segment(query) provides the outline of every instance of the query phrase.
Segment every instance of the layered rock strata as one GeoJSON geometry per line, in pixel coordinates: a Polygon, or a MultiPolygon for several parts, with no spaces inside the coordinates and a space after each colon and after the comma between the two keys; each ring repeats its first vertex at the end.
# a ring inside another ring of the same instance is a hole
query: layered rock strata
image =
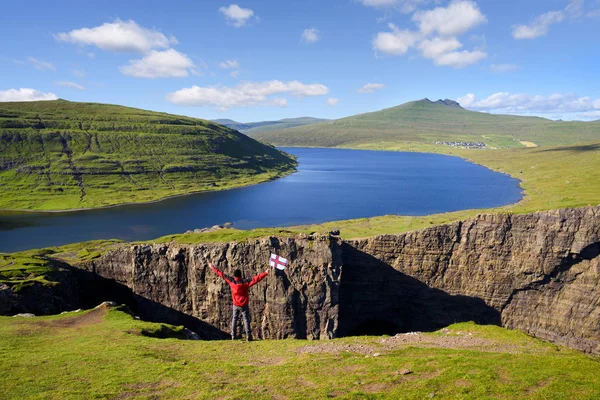
{"type": "Polygon", "coordinates": [[[239,242],[190,245],[166,244],[124,246],[75,269],[82,301],[90,303],[108,299],[126,303],[144,319],[184,324],[206,339],[227,337],[232,312],[229,287],[207,267],[210,260],[229,275],[239,267],[247,278],[265,270],[270,252],[289,258],[290,264],[286,270],[273,272],[250,291],[252,329],[256,336],[264,338],[297,338],[322,339],[355,334],[375,334],[433,330],[455,322],[472,321],[518,329],[540,338],[585,351],[600,354],[600,206],[517,215],[481,215],[465,221],[397,235],[385,235],[359,240],[343,241],[337,235],[255,239],[239,242]]]}

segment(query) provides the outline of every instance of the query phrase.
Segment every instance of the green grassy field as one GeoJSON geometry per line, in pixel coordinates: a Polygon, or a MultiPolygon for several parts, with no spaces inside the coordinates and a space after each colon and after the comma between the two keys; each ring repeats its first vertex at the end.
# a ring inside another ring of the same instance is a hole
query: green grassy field
{"type": "MultiPolygon", "coordinates": [[[[279,146],[338,147],[346,147],[359,148],[365,146],[400,144],[406,148],[430,145],[437,141],[481,142],[492,148],[523,147],[522,141],[528,141],[543,146],[550,146],[600,140],[600,121],[590,122],[560,122],[541,118],[491,114],[469,111],[462,108],[424,99],[380,111],[353,116],[328,122],[253,134],[259,140],[279,146]]],[[[443,152],[446,145],[437,145],[443,152]]]]}
{"type": "Polygon", "coordinates": [[[293,171],[296,164],[291,157],[245,136],[236,131],[208,121],[112,105],[89,103],[78,103],[59,100],[51,101],[0,104],[0,209],[63,210],[99,207],[127,203],[153,201],[176,195],[209,190],[219,190],[271,180],[293,171]]]}
{"type": "Polygon", "coordinates": [[[120,308],[101,309],[47,317],[24,318],[0,317],[0,375],[0,399],[130,398],[203,399],[277,398],[282,399],[327,398],[394,398],[399,399],[450,398],[596,399],[600,394],[600,362],[596,359],[568,349],[548,344],[523,334],[493,326],[479,326],[472,323],[456,324],[437,332],[397,337],[354,337],[322,342],[295,340],[245,342],[177,340],[182,328],[135,320],[120,308]],[[155,336],[173,336],[161,340],[155,336]]]}

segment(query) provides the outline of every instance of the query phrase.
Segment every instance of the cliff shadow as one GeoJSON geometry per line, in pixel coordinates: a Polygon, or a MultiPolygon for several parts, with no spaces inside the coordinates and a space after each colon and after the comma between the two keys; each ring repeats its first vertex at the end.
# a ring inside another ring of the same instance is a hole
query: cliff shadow
{"type": "Polygon", "coordinates": [[[182,325],[198,334],[200,339],[209,340],[228,339],[229,335],[212,325],[200,319],[134,293],[130,288],[114,280],[101,277],[93,272],[69,266],[70,270],[77,281],[79,290],[79,297],[81,308],[87,309],[95,307],[105,301],[113,301],[119,304],[125,304],[136,316],[145,321],[171,324],[176,325],[182,325]]]}
{"type": "Polygon", "coordinates": [[[501,317],[499,311],[489,306],[480,298],[449,294],[441,290],[430,287],[417,279],[396,270],[391,266],[370,255],[344,243],[342,248],[343,260],[343,270],[341,280],[339,298],[339,323],[338,336],[369,335],[389,335],[417,331],[434,331],[455,323],[471,321],[480,324],[501,325],[501,317]]]}

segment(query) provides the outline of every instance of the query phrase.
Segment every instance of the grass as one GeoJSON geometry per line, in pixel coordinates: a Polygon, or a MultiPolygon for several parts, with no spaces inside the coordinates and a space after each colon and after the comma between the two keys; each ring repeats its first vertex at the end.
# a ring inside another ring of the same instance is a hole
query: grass
{"type": "MultiPolygon", "coordinates": [[[[490,148],[524,147],[521,141],[531,142],[541,146],[552,146],[597,140],[600,129],[600,121],[590,122],[574,122],[554,121],[542,118],[487,114],[465,110],[425,99],[375,112],[357,115],[328,122],[259,133],[252,135],[257,139],[280,146],[350,147],[354,148],[381,143],[399,142],[406,146],[432,145],[437,141],[483,142],[490,148]]],[[[445,145],[438,145],[442,152],[445,145]]]]}
{"type": "Polygon", "coordinates": [[[192,341],[152,338],[159,332],[179,335],[181,328],[139,321],[118,308],[27,319],[0,317],[0,375],[0,398],[31,399],[110,398],[220,398],[225,399],[248,398],[379,398],[420,399],[429,397],[471,399],[494,398],[554,399],[594,399],[600,397],[600,361],[580,353],[545,343],[518,332],[509,331],[498,327],[461,323],[440,332],[423,335],[425,344],[387,346],[381,343],[393,339],[374,337],[352,337],[323,342],[295,340],[245,342],[215,341],[192,341]],[[461,339],[458,346],[441,346],[444,336],[461,339]],[[485,341],[486,346],[476,345],[477,341],[485,341]],[[403,375],[403,369],[412,373],[403,375]]]}
{"type": "Polygon", "coordinates": [[[47,286],[52,286],[60,284],[57,275],[61,262],[67,262],[72,263],[89,261],[99,257],[105,252],[122,242],[115,240],[98,240],[36,250],[32,250],[15,253],[0,253],[0,283],[9,286],[13,292],[18,292],[37,283],[47,286]]]}
{"type": "Polygon", "coordinates": [[[2,103],[0,107],[0,209],[23,210],[65,210],[100,207],[129,203],[153,201],[176,195],[243,186],[271,180],[293,171],[296,164],[291,157],[228,128],[209,121],[112,105],[89,103],[78,103],[58,100],[52,101],[17,103],[2,103]]]}

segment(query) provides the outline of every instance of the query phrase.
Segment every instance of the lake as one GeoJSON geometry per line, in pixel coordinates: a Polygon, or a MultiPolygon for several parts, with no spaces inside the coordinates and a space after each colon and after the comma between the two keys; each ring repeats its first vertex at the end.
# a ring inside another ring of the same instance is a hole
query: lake
{"type": "Polygon", "coordinates": [[[218,192],[202,193],[174,198],[155,203],[120,206],[112,208],[63,213],[23,213],[0,216],[0,251],[8,252],[99,239],[147,240],[170,234],[231,222],[236,228],[279,227],[392,214],[407,215],[423,215],[468,209],[496,207],[517,202],[523,195],[518,180],[455,157],[432,154],[336,149],[282,148],[297,157],[299,162],[298,172],[281,179],[253,186],[218,192]]]}

